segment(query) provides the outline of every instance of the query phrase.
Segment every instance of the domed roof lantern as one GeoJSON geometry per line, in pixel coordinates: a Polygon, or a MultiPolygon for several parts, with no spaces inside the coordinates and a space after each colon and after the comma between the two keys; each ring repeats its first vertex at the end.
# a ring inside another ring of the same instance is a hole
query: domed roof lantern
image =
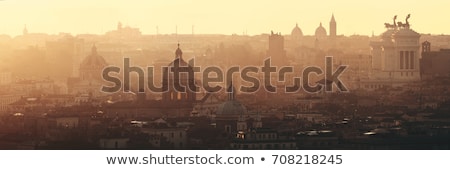
{"type": "Polygon", "coordinates": [[[175,57],[178,58],[182,58],[182,50],[180,48],[180,44],[178,43],[177,45],[178,47],[175,52],[175,57]]]}

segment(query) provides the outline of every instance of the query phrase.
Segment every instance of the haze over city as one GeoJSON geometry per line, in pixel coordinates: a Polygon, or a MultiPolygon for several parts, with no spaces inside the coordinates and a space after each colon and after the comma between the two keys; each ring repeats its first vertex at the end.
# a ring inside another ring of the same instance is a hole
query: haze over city
{"type": "Polygon", "coordinates": [[[255,149],[259,150],[274,149],[446,149],[450,149],[450,44],[449,23],[443,20],[450,2],[396,2],[324,1],[245,2],[233,1],[213,2],[202,0],[192,3],[181,1],[114,1],[102,2],[78,1],[62,2],[54,0],[26,1],[2,0],[0,4],[0,18],[2,22],[0,29],[0,149],[255,149]]]}
{"type": "Polygon", "coordinates": [[[17,0],[2,0],[0,4],[0,19],[2,23],[0,34],[7,34],[13,36],[22,34],[22,30],[26,26],[30,33],[40,33],[57,34],[61,32],[75,34],[103,34],[107,31],[115,28],[118,22],[140,29],[143,34],[156,34],[157,26],[159,34],[171,34],[177,32],[181,34],[191,34],[193,29],[196,34],[240,34],[257,35],[268,32],[273,28],[284,34],[289,34],[293,25],[297,22],[305,35],[313,35],[316,27],[322,22],[327,27],[330,16],[333,12],[339,21],[338,35],[369,35],[373,32],[376,36],[384,31],[384,27],[379,24],[391,19],[393,14],[404,14],[413,13],[414,30],[427,34],[449,34],[450,24],[444,21],[441,16],[450,16],[447,6],[450,6],[450,2],[445,0],[433,1],[399,1],[381,0],[369,2],[354,0],[334,1],[330,0],[322,1],[297,1],[293,0],[280,2],[266,1],[240,1],[236,0],[226,1],[218,1],[198,0],[193,2],[175,0],[165,1],[161,0],[155,1],[136,0],[100,1],[93,2],[88,0],[70,1],[44,0],[35,1],[17,0]]]}

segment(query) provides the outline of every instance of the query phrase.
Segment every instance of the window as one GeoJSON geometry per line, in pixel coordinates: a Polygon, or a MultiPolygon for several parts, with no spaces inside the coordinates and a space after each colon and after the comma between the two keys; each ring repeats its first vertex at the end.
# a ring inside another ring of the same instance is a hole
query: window
{"type": "Polygon", "coordinates": [[[404,69],[403,65],[404,67],[404,56],[403,51],[400,51],[400,69],[404,69]]]}
{"type": "Polygon", "coordinates": [[[182,98],[182,96],[180,92],[177,92],[177,100],[181,100],[182,98]]]}
{"type": "Polygon", "coordinates": [[[405,69],[409,69],[409,51],[405,51],[405,69]]]}

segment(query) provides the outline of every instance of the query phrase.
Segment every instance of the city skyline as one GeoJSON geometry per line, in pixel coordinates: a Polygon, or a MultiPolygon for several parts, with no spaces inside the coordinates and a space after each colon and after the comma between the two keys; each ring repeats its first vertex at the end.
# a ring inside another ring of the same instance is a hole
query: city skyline
{"type": "Polygon", "coordinates": [[[51,0],[31,1],[0,1],[0,19],[4,22],[4,26],[0,28],[0,34],[7,34],[13,36],[22,35],[22,30],[26,27],[30,33],[40,33],[57,34],[61,32],[75,34],[102,34],[117,27],[117,23],[121,22],[124,26],[138,27],[143,34],[171,34],[175,33],[182,34],[238,34],[258,35],[264,33],[268,33],[272,30],[286,34],[290,34],[291,30],[298,24],[304,35],[313,35],[320,22],[329,31],[329,22],[333,13],[338,26],[337,35],[363,35],[380,34],[386,30],[381,23],[391,22],[394,15],[398,15],[398,21],[403,21],[407,15],[411,14],[410,21],[417,32],[427,34],[449,34],[450,26],[435,19],[435,14],[428,12],[431,6],[433,10],[446,12],[445,8],[450,2],[440,1],[432,3],[426,2],[389,2],[383,0],[369,6],[365,3],[351,0],[336,2],[329,1],[323,2],[300,2],[274,3],[266,1],[256,3],[234,1],[223,3],[204,1],[189,2],[169,1],[154,1],[150,2],[140,1],[129,2],[125,1],[98,2],[94,3],[87,1],[67,2],[60,2],[51,0]]]}

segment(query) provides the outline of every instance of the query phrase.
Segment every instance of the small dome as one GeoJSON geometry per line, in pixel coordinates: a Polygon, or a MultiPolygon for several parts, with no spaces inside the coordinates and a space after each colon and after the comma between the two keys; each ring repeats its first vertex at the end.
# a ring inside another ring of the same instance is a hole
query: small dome
{"type": "Polygon", "coordinates": [[[315,32],[315,36],[319,38],[322,38],[327,36],[327,33],[325,29],[322,25],[322,24],[321,22],[318,28],[317,28],[315,32]]]}
{"type": "Polygon", "coordinates": [[[181,58],[182,56],[182,50],[180,49],[180,45],[178,42],[178,47],[175,52],[175,57],[177,58],[181,58]]]}
{"type": "Polygon", "coordinates": [[[247,110],[244,105],[239,102],[240,101],[234,100],[230,100],[223,103],[218,106],[217,115],[235,115],[246,114],[247,112],[247,110]]]}
{"type": "MultiPolygon", "coordinates": [[[[175,54],[176,56],[174,60],[167,65],[168,67],[176,69],[176,67],[174,66],[178,65],[178,67],[182,67],[177,69],[186,69],[184,68],[188,67],[187,69],[191,70],[193,69],[191,65],[182,59],[184,58],[180,57],[182,56],[182,52],[180,48],[178,43],[178,48],[176,49],[175,54]]],[[[185,80],[190,79],[194,79],[184,74],[181,74],[179,78],[185,80]]],[[[167,74],[169,75],[169,79],[174,77],[174,75],[172,74],[167,74]]],[[[164,70],[164,72],[167,72],[169,70],[164,70]]]]}
{"type": "Polygon", "coordinates": [[[296,24],[296,25],[293,29],[291,33],[291,36],[298,37],[304,36],[303,35],[302,31],[298,26],[298,24],[296,24]]]}
{"type": "Polygon", "coordinates": [[[168,66],[169,66],[173,67],[176,62],[177,64],[178,62],[179,66],[183,67],[187,66],[191,67],[187,62],[182,59],[182,50],[180,48],[180,44],[178,44],[178,47],[175,52],[175,60],[172,61],[168,66]]]}

